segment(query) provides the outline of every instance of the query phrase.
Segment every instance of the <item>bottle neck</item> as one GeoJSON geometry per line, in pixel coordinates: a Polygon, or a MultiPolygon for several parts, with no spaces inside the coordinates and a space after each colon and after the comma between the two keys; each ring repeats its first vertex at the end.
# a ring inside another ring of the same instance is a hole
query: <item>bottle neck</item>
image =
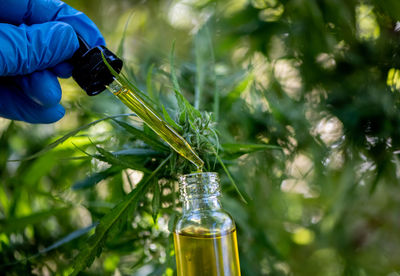
{"type": "Polygon", "coordinates": [[[196,212],[212,210],[217,210],[221,209],[221,205],[219,199],[220,194],[220,190],[219,179],[217,173],[208,172],[204,173],[196,173],[192,174],[184,175],[179,178],[180,190],[180,197],[183,204],[183,214],[190,212],[196,212]]]}
{"type": "Polygon", "coordinates": [[[183,215],[193,212],[211,211],[212,210],[214,211],[222,209],[220,201],[218,197],[209,197],[207,198],[200,198],[188,200],[184,200],[182,205],[182,209],[183,215]]]}

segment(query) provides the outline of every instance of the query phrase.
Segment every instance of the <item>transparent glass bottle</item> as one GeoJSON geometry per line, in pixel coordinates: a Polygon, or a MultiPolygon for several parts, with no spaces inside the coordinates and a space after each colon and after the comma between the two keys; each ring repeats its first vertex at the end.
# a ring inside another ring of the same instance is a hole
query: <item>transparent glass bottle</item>
{"type": "Polygon", "coordinates": [[[180,176],[179,183],[182,204],[182,215],[178,220],[175,225],[173,233],[178,276],[235,276],[240,275],[240,271],[235,224],[232,218],[227,212],[222,209],[219,199],[220,195],[220,188],[218,174],[213,172],[208,172],[204,173],[196,173],[180,176]]]}

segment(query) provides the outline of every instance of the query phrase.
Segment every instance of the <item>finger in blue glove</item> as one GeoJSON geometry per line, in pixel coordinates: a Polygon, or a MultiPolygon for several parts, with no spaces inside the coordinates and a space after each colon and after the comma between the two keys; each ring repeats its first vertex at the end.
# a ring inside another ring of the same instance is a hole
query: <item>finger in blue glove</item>
{"type": "Polygon", "coordinates": [[[72,57],[74,53],[79,47],[79,42],[76,33],[70,25],[60,22],[46,22],[48,23],[37,24],[29,26],[23,24],[17,27],[13,25],[4,23],[0,25],[0,76],[12,76],[29,74],[33,72],[55,66],[63,61],[72,57]]]}
{"type": "Polygon", "coordinates": [[[0,93],[1,97],[0,104],[0,116],[15,120],[19,120],[31,123],[52,123],[57,121],[63,117],[65,113],[64,107],[57,103],[55,105],[45,106],[39,104],[31,99],[31,97],[26,94],[12,78],[2,78],[0,82],[0,93]]]}
{"type": "Polygon", "coordinates": [[[72,76],[73,66],[70,62],[66,61],[58,64],[52,68],[50,69],[60,78],[68,78],[72,76]]]}
{"type": "Polygon", "coordinates": [[[62,94],[61,92],[61,88],[56,75],[52,71],[48,70],[41,71],[37,71],[31,74],[23,76],[14,77],[14,81],[20,90],[32,101],[43,107],[51,107],[56,105],[60,102],[62,94]]]}
{"type": "Polygon", "coordinates": [[[60,119],[65,112],[62,106],[58,104],[61,97],[61,92],[56,76],[66,78],[71,76],[73,66],[67,60],[73,55],[79,44],[76,37],[77,32],[90,46],[105,45],[105,41],[95,24],[84,14],[76,10],[59,0],[1,0],[0,5],[0,22],[6,22],[0,25],[0,76],[16,76],[6,78],[8,82],[4,82],[4,78],[0,78],[0,116],[12,119],[26,121],[32,123],[51,123],[60,119]]]}

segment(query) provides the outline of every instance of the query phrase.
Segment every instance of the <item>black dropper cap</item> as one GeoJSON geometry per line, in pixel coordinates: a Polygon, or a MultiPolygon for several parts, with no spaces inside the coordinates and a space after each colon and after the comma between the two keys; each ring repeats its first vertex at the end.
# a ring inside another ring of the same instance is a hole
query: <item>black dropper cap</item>
{"type": "Polygon", "coordinates": [[[102,59],[102,53],[111,67],[118,73],[121,71],[123,64],[122,60],[104,46],[99,45],[92,48],[78,35],[80,46],[73,56],[72,61],[74,68],[72,73],[72,77],[89,96],[97,95],[106,89],[106,85],[108,85],[115,79],[102,59]]]}

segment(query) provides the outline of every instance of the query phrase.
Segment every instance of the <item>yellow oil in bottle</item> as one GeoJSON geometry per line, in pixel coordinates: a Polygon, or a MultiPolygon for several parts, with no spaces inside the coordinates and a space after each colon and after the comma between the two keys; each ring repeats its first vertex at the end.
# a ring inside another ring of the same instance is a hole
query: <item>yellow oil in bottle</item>
{"type": "Polygon", "coordinates": [[[200,231],[188,233],[174,233],[174,242],[178,275],[179,276],[240,276],[240,269],[236,233],[236,229],[232,230],[232,231],[222,235],[214,235],[197,233],[200,231]]]}
{"type": "Polygon", "coordinates": [[[151,108],[149,104],[138,95],[134,93],[115,80],[109,87],[111,91],[115,95],[128,107],[134,112],[154,131],[165,141],[178,153],[196,166],[198,171],[202,171],[204,163],[183,137],[172,127],[168,124],[158,115],[156,111],[151,108]]]}

